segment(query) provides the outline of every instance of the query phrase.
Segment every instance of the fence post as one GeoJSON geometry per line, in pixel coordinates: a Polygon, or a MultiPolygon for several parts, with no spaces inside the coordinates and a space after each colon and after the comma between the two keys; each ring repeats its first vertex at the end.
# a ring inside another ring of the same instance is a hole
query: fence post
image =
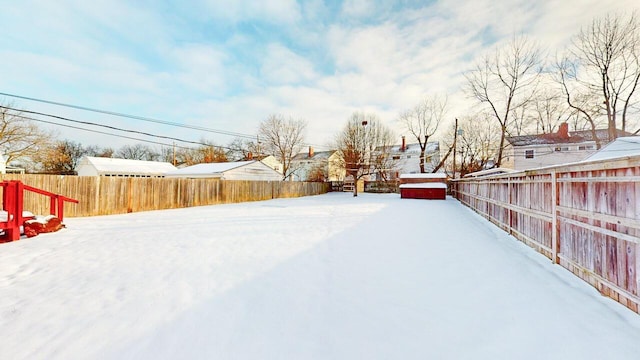
{"type": "Polygon", "coordinates": [[[557,176],[557,173],[554,169],[551,173],[551,177],[550,179],[551,183],[552,215],[552,260],[554,264],[559,264],[558,252],[560,240],[560,230],[557,213],[558,213],[557,208],[559,204],[559,196],[557,176]]]}

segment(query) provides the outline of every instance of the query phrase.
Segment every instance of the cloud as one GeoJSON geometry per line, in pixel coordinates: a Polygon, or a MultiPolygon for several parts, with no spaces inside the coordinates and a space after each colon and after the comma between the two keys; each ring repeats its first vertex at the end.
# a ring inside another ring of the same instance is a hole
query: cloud
{"type": "Polygon", "coordinates": [[[314,70],[313,64],[311,60],[297,54],[290,49],[280,44],[269,44],[267,47],[265,57],[261,64],[261,69],[260,73],[262,80],[272,85],[289,84],[296,84],[315,80],[317,76],[314,70]]]}

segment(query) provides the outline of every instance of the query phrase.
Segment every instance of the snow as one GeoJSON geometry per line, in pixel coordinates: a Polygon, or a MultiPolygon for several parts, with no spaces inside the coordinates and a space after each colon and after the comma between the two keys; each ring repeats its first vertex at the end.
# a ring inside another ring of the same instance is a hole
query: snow
{"type": "Polygon", "coordinates": [[[630,156],[640,156],[640,136],[632,136],[630,137],[621,137],[606,145],[604,147],[583,160],[583,162],[602,160],[606,160],[630,156]]]}
{"type": "Polygon", "coordinates": [[[173,175],[177,176],[188,175],[201,175],[218,174],[240,167],[251,164],[256,162],[254,159],[249,161],[230,162],[214,163],[206,163],[198,164],[183,168],[167,172],[166,175],[173,175]]]}
{"type": "MultiPolygon", "coordinates": [[[[0,222],[7,222],[8,220],[8,212],[4,210],[0,210],[0,222]]],[[[22,217],[25,218],[31,218],[35,216],[32,212],[28,211],[23,211],[22,213],[22,217]]]]}
{"type": "Polygon", "coordinates": [[[361,194],[333,193],[319,196],[97,217],[65,219],[66,230],[0,245],[0,330],[3,335],[0,359],[606,359],[637,359],[640,351],[640,317],[514,239],[452,199],[433,201],[402,199],[396,194],[361,194]]]}
{"type": "MultiPolygon", "coordinates": [[[[128,159],[97,157],[91,157],[87,156],[80,160],[78,171],[82,170],[84,174],[85,166],[93,166],[98,173],[99,174],[115,174],[126,175],[139,174],[154,175],[158,176],[162,175],[166,172],[171,171],[177,168],[170,163],[166,162],[148,161],[128,159]]],[[[95,174],[89,170],[90,176],[95,174]]]]}
{"type": "Polygon", "coordinates": [[[402,184],[398,187],[401,188],[412,188],[414,189],[418,188],[422,188],[437,189],[437,188],[441,189],[445,189],[447,188],[447,184],[443,183],[410,183],[408,184],[402,184]]]}

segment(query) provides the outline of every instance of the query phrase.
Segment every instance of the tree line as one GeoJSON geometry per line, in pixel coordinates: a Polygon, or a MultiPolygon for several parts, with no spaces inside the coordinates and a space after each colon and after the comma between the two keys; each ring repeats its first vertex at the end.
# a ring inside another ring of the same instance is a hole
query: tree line
{"type": "MultiPolygon", "coordinates": [[[[608,14],[594,19],[572,36],[568,47],[552,55],[534,40],[523,36],[514,36],[507,42],[475,58],[474,67],[464,73],[465,82],[463,93],[476,104],[467,114],[457,114],[453,125],[443,129],[442,124],[450,118],[448,95],[428,94],[416,105],[399,113],[394,120],[409,138],[420,146],[420,171],[425,172],[424,163],[427,143],[437,138],[443,146],[441,161],[433,171],[465,173],[502,165],[507,138],[513,136],[555,132],[561,123],[567,122],[573,130],[591,130],[598,149],[603,145],[595,135],[596,129],[607,128],[610,141],[622,134],[639,134],[638,85],[640,81],[640,27],[636,13],[626,14],[608,14]],[[459,161],[454,165],[452,160],[457,154],[459,161]]],[[[205,162],[221,162],[254,159],[272,155],[282,164],[283,180],[290,179],[298,170],[293,159],[305,146],[306,120],[280,114],[271,114],[258,125],[256,140],[236,138],[224,147],[202,138],[198,147],[155,147],[144,144],[126,145],[117,149],[86,146],[70,140],[51,141],[54,135],[39,128],[10,106],[0,106],[0,149],[8,162],[19,160],[31,172],[71,174],[80,158],[85,155],[168,162],[188,165],[205,162]]],[[[387,179],[396,165],[388,153],[397,138],[391,128],[374,113],[354,112],[327,145],[339,152],[347,174],[355,180],[373,173],[387,179]]],[[[314,178],[323,178],[316,173],[314,178]]]]}

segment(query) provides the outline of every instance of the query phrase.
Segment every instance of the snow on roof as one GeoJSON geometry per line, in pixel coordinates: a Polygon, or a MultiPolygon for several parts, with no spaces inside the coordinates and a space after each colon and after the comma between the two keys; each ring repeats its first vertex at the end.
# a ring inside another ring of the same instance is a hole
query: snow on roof
{"type": "Polygon", "coordinates": [[[490,168],[492,169],[487,169],[475,172],[469,173],[463,176],[466,178],[469,177],[478,177],[496,175],[515,172],[515,170],[506,168],[490,168]]]}
{"type": "MultiPolygon", "coordinates": [[[[513,146],[545,145],[554,144],[567,144],[587,142],[591,142],[595,141],[593,134],[591,130],[581,130],[577,131],[569,131],[569,137],[563,137],[555,133],[531,135],[526,135],[507,137],[506,140],[513,146]]],[[[596,129],[596,136],[601,142],[605,142],[609,140],[608,129],[596,129]]],[[[617,130],[619,136],[627,136],[631,134],[621,130],[617,130]]]]}
{"type": "Polygon", "coordinates": [[[162,175],[167,172],[176,169],[173,165],[167,162],[149,161],[100,157],[91,157],[87,156],[85,158],[88,163],[94,166],[99,173],[120,174],[147,174],[162,175]]]}
{"type": "Polygon", "coordinates": [[[167,172],[166,175],[203,175],[220,174],[233,169],[257,162],[256,160],[250,160],[248,161],[229,162],[217,163],[204,163],[198,164],[175,170],[167,172]]]}
{"type": "Polygon", "coordinates": [[[400,177],[402,179],[445,179],[447,174],[443,173],[421,173],[419,174],[401,174],[400,177]]]}
{"type": "Polygon", "coordinates": [[[402,184],[398,187],[403,188],[439,188],[444,189],[448,188],[446,183],[411,183],[409,184],[402,184]]]}
{"type": "MultiPolygon", "coordinates": [[[[401,149],[402,145],[392,145],[390,150],[392,153],[405,152],[419,152],[421,149],[419,143],[412,143],[407,145],[406,143],[404,152],[401,149]]],[[[427,153],[435,152],[439,151],[439,144],[438,140],[433,142],[429,142],[426,144],[425,151],[427,153]]]]}
{"type": "Polygon", "coordinates": [[[629,156],[636,156],[640,155],[640,136],[633,136],[629,137],[622,137],[618,138],[583,160],[583,162],[618,158],[629,156]]]}
{"type": "Polygon", "coordinates": [[[335,150],[330,150],[328,151],[323,151],[315,152],[314,151],[313,156],[309,157],[309,153],[307,152],[301,152],[295,155],[293,159],[294,160],[298,160],[300,161],[310,159],[324,160],[327,159],[337,151],[335,150]]]}

